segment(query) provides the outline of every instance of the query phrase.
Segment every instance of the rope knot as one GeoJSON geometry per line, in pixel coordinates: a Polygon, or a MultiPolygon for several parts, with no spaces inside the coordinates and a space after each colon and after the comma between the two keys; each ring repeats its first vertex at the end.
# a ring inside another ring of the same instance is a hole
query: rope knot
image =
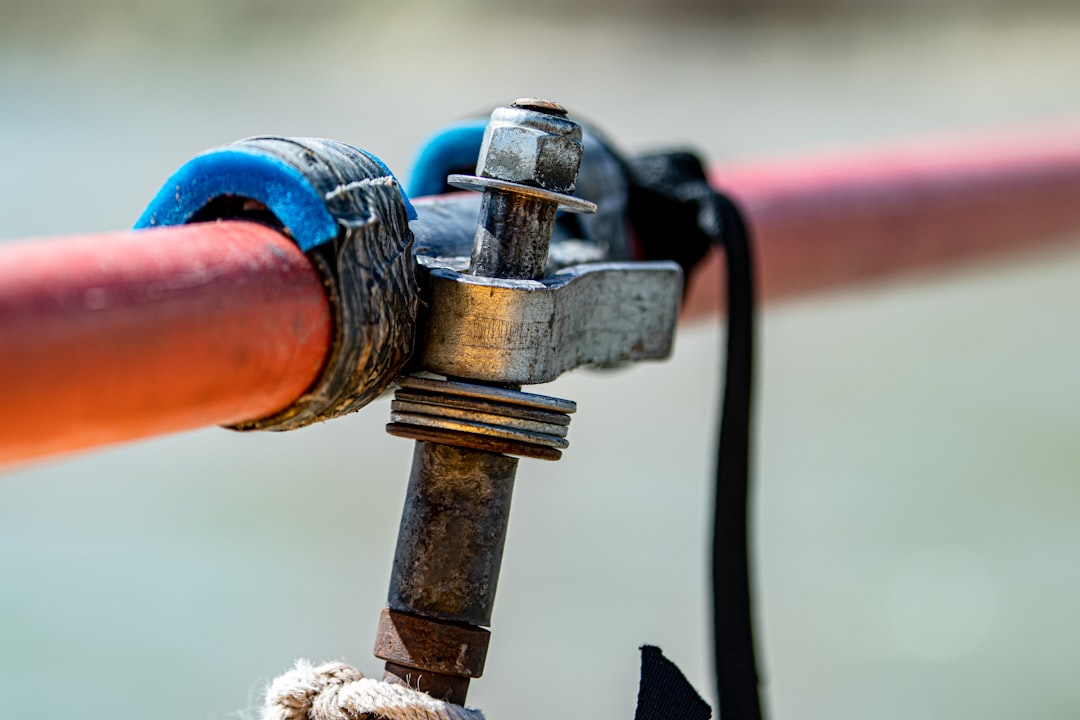
{"type": "Polygon", "coordinates": [[[465,708],[433,698],[415,689],[364,677],[358,670],[341,662],[331,662],[316,666],[305,660],[298,660],[294,668],[275,679],[267,689],[262,720],[484,720],[483,714],[478,710],[465,708]]]}

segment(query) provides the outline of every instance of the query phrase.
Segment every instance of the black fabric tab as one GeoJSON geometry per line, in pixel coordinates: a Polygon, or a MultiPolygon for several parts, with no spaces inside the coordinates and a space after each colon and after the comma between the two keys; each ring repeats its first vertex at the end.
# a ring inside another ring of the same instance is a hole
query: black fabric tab
{"type": "Polygon", "coordinates": [[[641,647],[641,674],[635,720],[709,720],[712,714],[711,708],[697,693],[676,665],[666,658],[658,647],[645,645],[641,647]]]}

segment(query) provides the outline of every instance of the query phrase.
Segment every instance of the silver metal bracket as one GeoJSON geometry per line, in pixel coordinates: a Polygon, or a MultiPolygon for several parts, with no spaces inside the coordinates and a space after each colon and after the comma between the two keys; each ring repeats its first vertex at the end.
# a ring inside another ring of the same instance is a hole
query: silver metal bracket
{"type": "Polygon", "coordinates": [[[474,276],[443,267],[430,269],[430,313],[425,336],[420,343],[420,365],[426,370],[450,377],[464,377],[485,382],[530,385],[550,382],[566,371],[585,365],[603,365],[668,357],[672,347],[683,283],[682,272],[676,263],[666,262],[596,263],[569,267],[539,280],[506,279],[474,276]]]}

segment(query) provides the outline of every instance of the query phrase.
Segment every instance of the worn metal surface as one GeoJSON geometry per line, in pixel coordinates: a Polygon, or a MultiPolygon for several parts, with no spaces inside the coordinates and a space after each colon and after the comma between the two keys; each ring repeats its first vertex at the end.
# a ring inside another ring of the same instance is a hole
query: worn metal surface
{"type": "Polygon", "coordinates": [[[456,187],[484,191],[471,254],[470,271],[477,276],[532,279],[542,277],[548,264],[549,249],[558,209],[581,213],[595,213],[596,204],[573,197],[513,183],[471,176],[450,175],[447,182],[456,187]]]}
{"type": "Polygon", "coordinates": [[[507,521],[517,464],[516,458],[434,443],[417,442],[394,561],[388,600],[390,609],[479,626],[489,625],[502,556],[507,521]]]}
{"type": "Polygon", "coordinates": [[[547,262],[549,245],[557,211],[557,204],[525,195],[500,191],[486,191],[481,204],[480,222],[476,230],[469,271],[478,276],[517,278],[542,278],[547,262]]]}
{"type": "Polygon", "coordinates": [[[449,675],[428,670],[423,670],[387,661],[384,666],[383,681],[402,685],[419,690],[435,698],[447,701],[459,705],[464,705],[470,681],[468,677],[449,675]]]}
{"type": "Polygon", "coordinates": [[[584,365],[666,358],[671,352],[682,287],[682,272],[674,262],[650,263],[599,263],[568,268],[540,281],[481,278],[443,269],[431,270],[431,319],[419,352],[421,367],[436,373],[497,383],[536,384],[550,382],[568,370],[584,365]]]}
{"type": "Polygon", "coordinates": [[[480,677],[483,672],[490,634],[486,629],[441,621],[383,608],[376,635],[375,654],[378,658],[404,666],[464,677],[480,677]]]}

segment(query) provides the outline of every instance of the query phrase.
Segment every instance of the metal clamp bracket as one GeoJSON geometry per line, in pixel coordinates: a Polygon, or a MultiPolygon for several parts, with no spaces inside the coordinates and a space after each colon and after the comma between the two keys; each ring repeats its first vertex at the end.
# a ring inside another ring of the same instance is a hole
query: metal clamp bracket
{"type": "Polygon", "coordinates": [[[389,386],[412,356],[418,298],[411,249],[413,237],[407,222],[417,215],[387,167],[371,154],[341,143],[316,138],[251,138],[202,154],[180,168],[164,185],[140,219],[137,228],[223,219],[246,219],[274,225],[298,244],[321,274],[335,318],[335,338],[320,379],[289,406],[268,417],[249,419],[232,427],[242,430],[290,430],[352,412],[372,401],[389,386]]]}
{"type": "Polygon", "coordinates": [[[488,382],[528,385],[549,382],[575,367],[667,358],[671,351],[682,289],[682,271],[674,262],[638,262],[634,263],[599,263],[569,267],[539,280],[504,279],[469,275],[445,268],[432,268],[429,277],[431,306],[425,341],[421,342],[420,365],[430,372],[488,382]]]}

